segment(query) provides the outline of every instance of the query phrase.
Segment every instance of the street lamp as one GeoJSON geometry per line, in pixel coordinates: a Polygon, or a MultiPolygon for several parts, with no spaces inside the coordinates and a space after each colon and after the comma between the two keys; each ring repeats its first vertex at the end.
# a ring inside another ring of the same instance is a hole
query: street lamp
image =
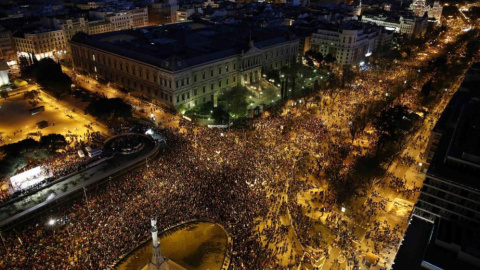
{"type": "Polygon", "coordinates": [[[346,209],[345,207],[341,207],[341,212],[344,213],[345,213],[346,209]]]}
{"type": "Polygon", "coordinates": [[[51,218],[48,223],[48,225],[53,226],[54,226],[56,222],[55,219],[51,218]]]}

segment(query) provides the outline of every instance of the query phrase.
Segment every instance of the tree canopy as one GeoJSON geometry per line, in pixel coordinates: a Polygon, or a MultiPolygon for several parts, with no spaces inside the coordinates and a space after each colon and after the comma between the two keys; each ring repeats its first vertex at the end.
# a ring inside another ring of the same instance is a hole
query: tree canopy
{"type": "Polygon", "coordinates": [[[86,112],[99,117],[121,117],[126,118],[132,116],[132,105],[125,103],[122,99],[118,98],[110,98],[112,99],[104,98],[100,98],[87,105],[86,112]]]}
{"type": "Polygon", "coordinates": [[[249,93],[248,89],[244,86],[239,85],[237,86],[225,91],[220,95],[219,100],[223,102],[224,106],[224,109],[231,113],[235,114],[237,116],[241,117],[245,116],[247,109],[248,104],[247,99],[249,93]]]}

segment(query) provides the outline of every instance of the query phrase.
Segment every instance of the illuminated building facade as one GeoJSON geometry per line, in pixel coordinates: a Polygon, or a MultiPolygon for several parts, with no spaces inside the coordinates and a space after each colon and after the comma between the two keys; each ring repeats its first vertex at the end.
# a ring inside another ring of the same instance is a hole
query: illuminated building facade
{"type": "Polygon", "coordinates": [[[38,61],[39,60],[48,57],[52,58],[56,60],[63,58],[66,53],[66,40],[63,29],[58,30],[42,29],[26,33],[20,32],[14,35],[13,38],[18,57],[27,57],[29,60],[34,54],[38,61]]]}
{"type": "Polygon", "coordinates": [[[363,22],[368,23],[372,23],[379,26],[383,26],[398,33],[403,34],[411,38],[417,38],[421,37],[425,35],[428,23],[428,18],[425,16],[421,17],[413,16],[410,14],[401,14],[397,15],[392,13],[381,13],[379,14],[363,14],[361,20],[363,22]]]}
{"type": "MultiPolygon", "coordinates": [[[[373,53],[378,43],[378,39],[384,30],[378,27],[371,25],[359,23],[355,21],[351,21],[341,24],[331,24],[323,26],[315,33],[312,34],[311,43],[311,49],[321,53],[324,57],[329,54],[336,58],[336,63],[341,65],[358,64],[373,53]]],[[[383,43],[388,43],[385,39],[383,43]]]]}
{"type": "Polygon", "coordinates": [[[92,75],[131,91],[135,91],[154,100],[178,107],[190,108],[210,101],[216,103],[218,94],[239,84],[251,84],[261,79],[261,73],[287,65],[294,61],[298,53],[299,39],[283,28],[273,28],[247,29],[237,26],[204,25],[189,23],[183,23],[154,27],[150,27],[89,36],[84,34],[79,34],[73,38],[71,44],[74,66],[76,71],[92,75]]]}

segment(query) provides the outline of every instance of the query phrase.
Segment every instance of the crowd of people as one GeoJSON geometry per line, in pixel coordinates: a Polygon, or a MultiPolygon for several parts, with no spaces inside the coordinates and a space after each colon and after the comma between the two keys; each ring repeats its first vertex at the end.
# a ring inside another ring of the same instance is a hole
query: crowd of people
{"type": "MultiPolygon", "coordinates": [[[[149,237],[149,219],[156,215],[160,229],[193,219],[208,219],[222,224],[233,238],[230,269],[289,269],[301,261],[305,252],[312,252],[316,258],[330,258],[330,247],[342,250],[331,265],[335,266],[345,260],[348,265],[357,265],[361,259],[359,240],[355,233],[355,220],[367,218],[367,239],[372,242],[372,252],[379,254],[399,243],[400,224],[392,226],[387,222],[379,222],[376,218],[377,213],[384,210],[389,200],[382,197],[363,184],[356,183],[349,178],[357,159],[375,148],[377,137],[374,132],[361,132],[353,141],[349,125],[362,102],[385,99],[385,91],[376,76],[364,75],[359,87],[311,107],[294,102],[267,116],[248,121],[243,127],[220,130],[197,126],[180,118],[178,127],[168,127],[157,131],[164,135],[167,146],[157,159],[145,166],[111,180],[99,187],[86,191],[83,197],[78,197],[74,202],[56,206],[50,213],[18,228],[4,233],[4,240],[10,244],[0,248],[0,269],[105,269],[149,237]],[[361,205],[362,213],[350,215],[340,213],[337,208],[343,192],[350,195],[352,190],[357,192],[352,199],[365,198],[361,205]],[[318,232],[320,226],[327,228],[325,233],[318,232]],[[310,194],[307,200],[298,194],[310,194]],[[50,223],[51,219],[60,221],[50,223]]],[[[389,174],[389,187],[399,193],[409,194],[418,191],[418,186],[408,191],[405,181],[389,174]]],[[[401,75],[385,71],[385,77],[403,81],[408,72],[401,75]]],[[[405,167],[414,162],[411,157],[405,156],[400,159],[405,167]]]]}
{"type": "Polygon", "coordinates": [[[29,170],[38,166],[43,166],[48,168],[50,176],[41,182],[22,190],[14,190],[10,185],[10,177],[4,177],[0,179],[0,185],[6,187],[0,191],[0,204],[9,200],[36,190],[42,187],[50,182],[77,171],[90,162],[95,161],[86,156],[80,157],[77,152],[79,149],[83,149],[88,145],[95,147],[101,147],[102,139],[101,141],[102,135],[98,132],[92,132],[88,131],[82,135],[67,135],[65,147],[60,151],[41,153],[40,149],[36,149],[39,153],[39,157],[33,158],[26,158],[27,163],[10,175],[15,175],[29,170]]]}

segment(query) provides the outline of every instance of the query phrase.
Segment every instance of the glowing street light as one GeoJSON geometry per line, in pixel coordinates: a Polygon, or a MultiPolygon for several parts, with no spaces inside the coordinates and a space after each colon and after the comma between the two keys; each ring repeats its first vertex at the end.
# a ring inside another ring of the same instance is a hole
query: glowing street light
{"type": "Polygon", "coordinates": [[[48,223],[50,226],[54,226],[56,222],[56,220],[54,219],[50,219],[48,223]]]}
{"type": "Polygon", "coordinates": [[[345,207],[341,207],[341,212],[344,213],[345,213],[346,209],[345,207]]]}

